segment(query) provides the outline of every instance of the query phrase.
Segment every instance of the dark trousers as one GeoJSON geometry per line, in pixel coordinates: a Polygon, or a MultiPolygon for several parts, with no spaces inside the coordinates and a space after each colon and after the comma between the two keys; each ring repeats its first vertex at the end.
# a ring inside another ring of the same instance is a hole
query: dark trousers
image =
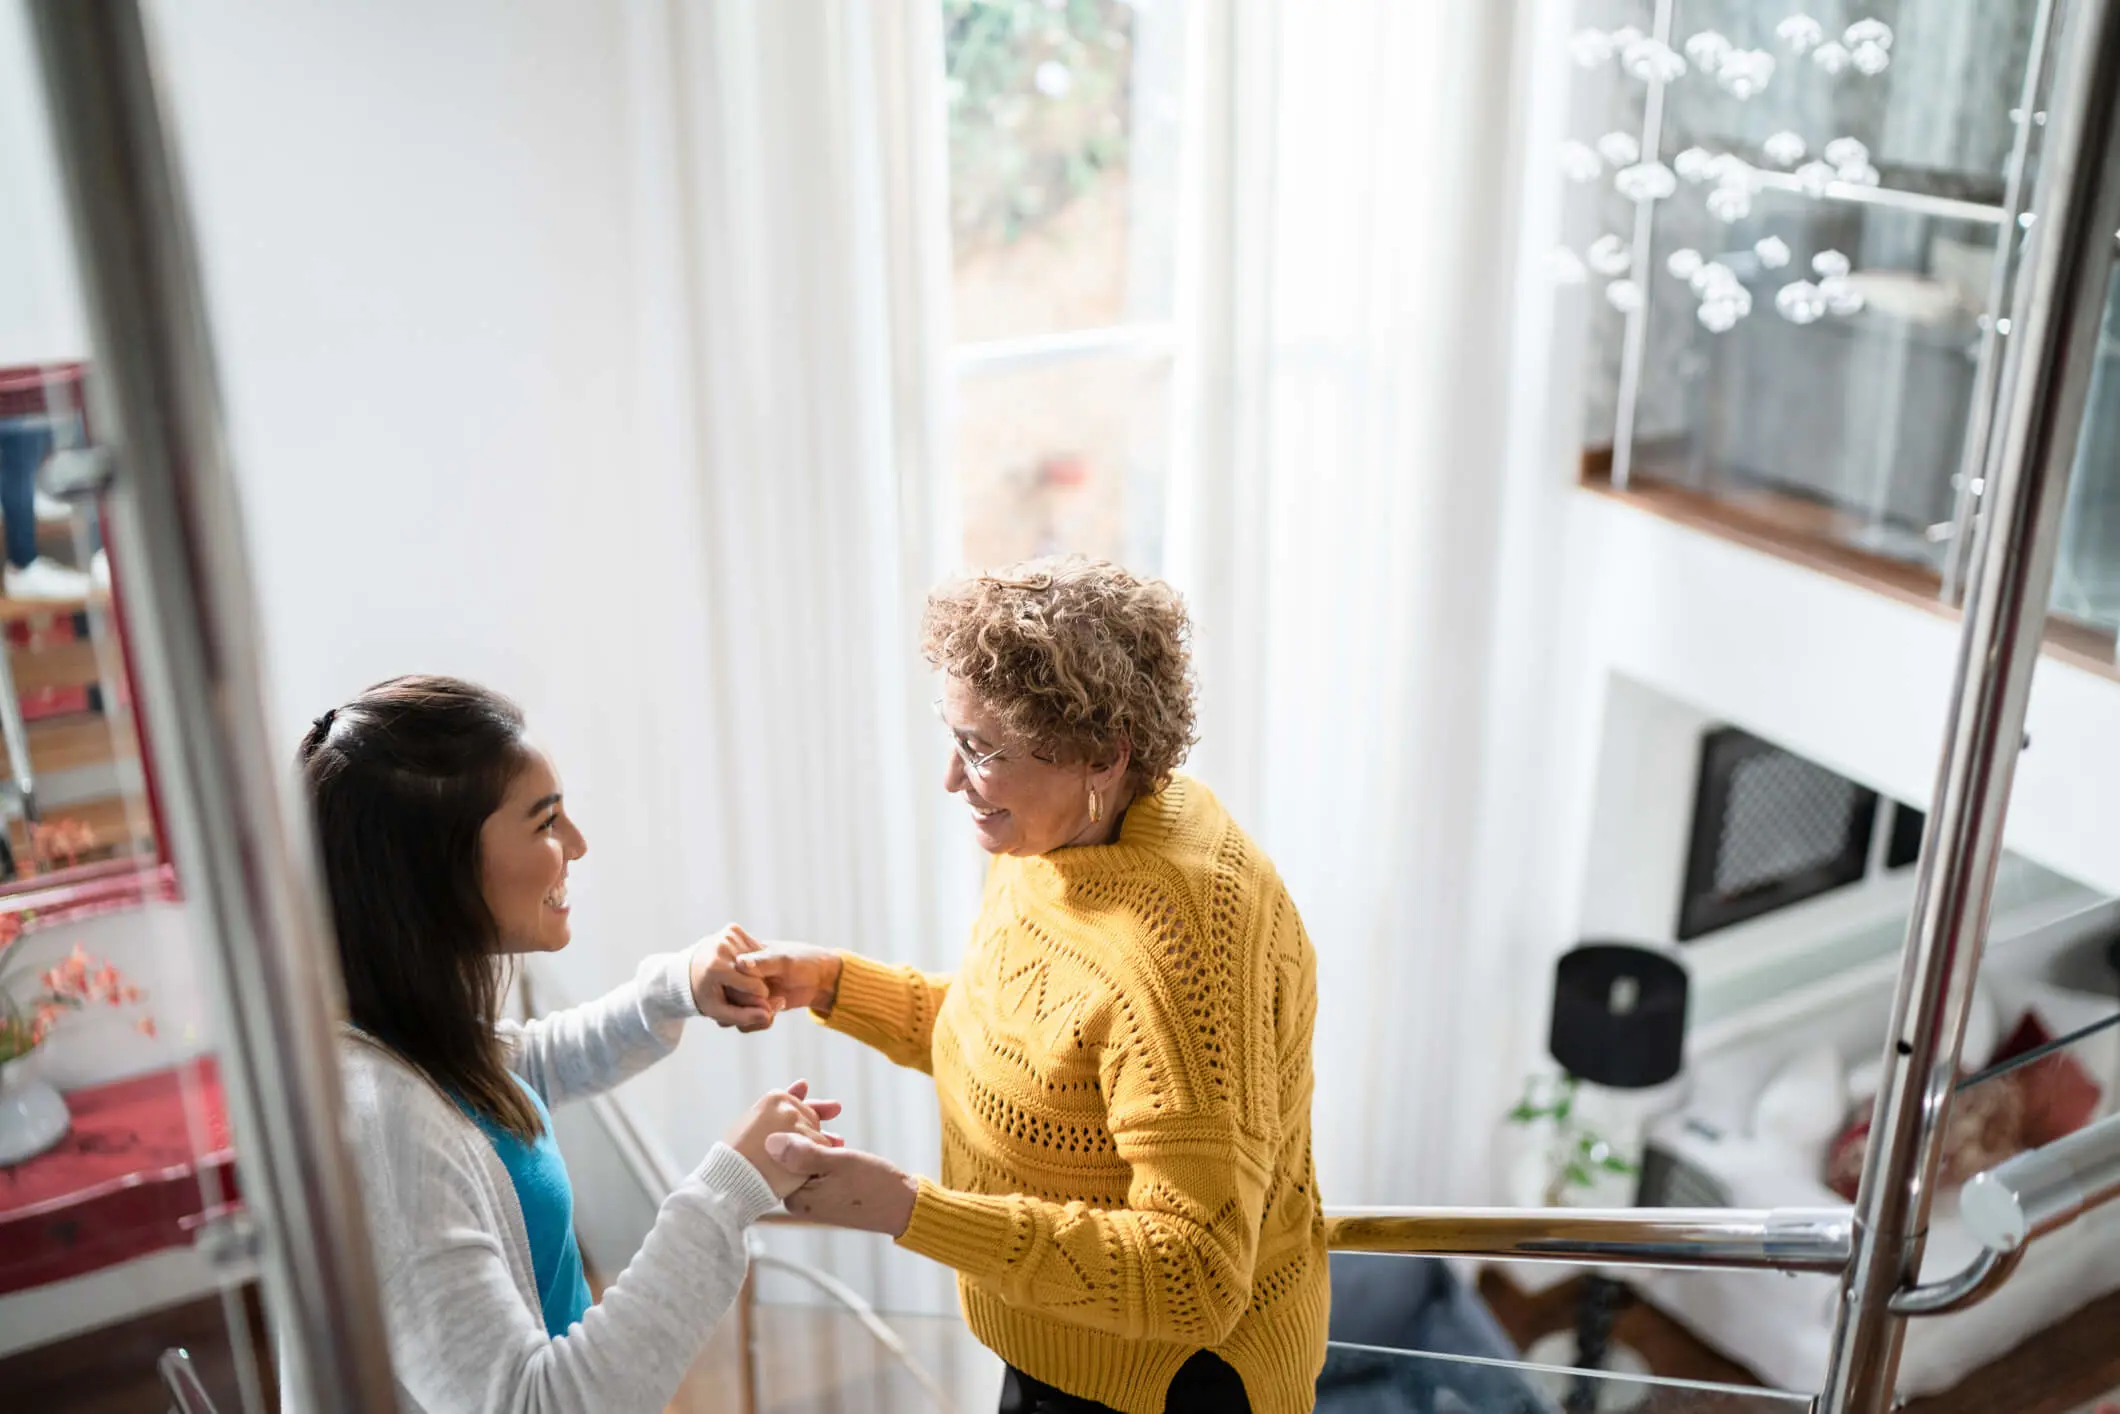
{"type": "MultiPolygon", "coordinates": [[[[1203,1349],[1187,1360],[1173,1379],[1165,1400],[1164,1414],[1249,1414],[1251,1407],[1239,1374],[1221,1358],[1203,1349]]],[[[1010,1367],[1006,1368],[998,1414],[1114,1414],[1111,1407],[1060,1391],[1010,1367]]]]}

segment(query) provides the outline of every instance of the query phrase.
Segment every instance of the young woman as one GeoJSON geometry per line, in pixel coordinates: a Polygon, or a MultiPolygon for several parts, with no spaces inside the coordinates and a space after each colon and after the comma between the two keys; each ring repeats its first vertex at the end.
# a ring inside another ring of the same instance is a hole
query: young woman
{"type": "Polygon", "coordinates": [[[510,956],[563,949],[570,940],[567,869],[586,852],[551,762],[525,735],[521,711],[497,693],[451,678],[406,676],[380,684],[315,721],[298,754],[325,868],[352,1025],[340,1044],[352,1150],[360,1170],[402,1408],[417,1414],[659,1414],[738,1290],[747,1266],[745,1228],[800,1182],[766,1155],[765,1138],[784,1132],[835,1145],[820,1127],[840,1106],[808,1097],[802,1081],[758,1100],[667,1200],[636,1258],[593,1305],[572,1228],[572,1188],[553,1136],[548,1106],[607,1089],[669,1054],[694,1015],[746,1026],[768,1018],[733,1001],[708,975],[714,943],[644,960],[632,982],[589,1004],[520,1025],[499,1016],[510,956]]]}

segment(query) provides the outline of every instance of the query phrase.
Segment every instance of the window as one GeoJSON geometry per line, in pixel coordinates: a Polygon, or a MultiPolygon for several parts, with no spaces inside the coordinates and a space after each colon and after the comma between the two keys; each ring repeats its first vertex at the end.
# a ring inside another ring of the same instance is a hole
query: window
{"type": "Polygon", "coordinates": [[[1149,573],[1160,568],[1162,511],[1169,445],[1176,203],[1185,39],[1186,0],[942,0],[949,121],[955,396],[952,460],[968,565],[996,565],[1038,554],[1075,551],[1112,558],[1149,573]]]}

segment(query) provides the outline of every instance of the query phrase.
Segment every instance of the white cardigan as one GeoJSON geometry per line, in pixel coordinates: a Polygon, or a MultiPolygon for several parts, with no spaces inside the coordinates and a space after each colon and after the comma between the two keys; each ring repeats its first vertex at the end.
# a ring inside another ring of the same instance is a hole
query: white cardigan
{"type": "MultiPolygon", "coordinates": [[[[746,1228],[777,1203],[764,1179],[745,1158],[720,1143],[667,1199],[639,1252],[579,1324],[557,1339],[545,1331],[524,1220],[508,1174],[487,1137],[423,1076],[374,1044],[349,1035],[340,1045],[350,1144],[359,1170],[401,1407],[408,1414],[660,1414],[739,1289],[747,1269],[746,1228]]],[[[591,1003],[521,1025],[503,1023],[515,1070],[553,1106],[610,1088],[670,1053],[695,1009],[689,986],[689,953],[643,961],[634,981],[591,1003]]],[[[299,1377],[284,1381],[283,1410],[298,1409],[299,1377]]]]}

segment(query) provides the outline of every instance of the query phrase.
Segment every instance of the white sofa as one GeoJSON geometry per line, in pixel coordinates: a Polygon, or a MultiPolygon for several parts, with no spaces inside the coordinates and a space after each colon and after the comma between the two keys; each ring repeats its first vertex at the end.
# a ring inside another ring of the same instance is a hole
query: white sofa
{"type": "MultiPolygon", "coordinates": [[[[1819,1011],[1692,1061],[1687,1103],[1651,1126],[1650,1139],[1720,1185],[1728,1205],[1747,1208],[1836,1206],[1845,1202],[1821,1179],[1827,1147],[1842,1128],[1847,1105],[1873,1090],[1890,1010],[1890,985],[1882,984],[1836,1000],[1819,1011]]],[[[2031,1249],[2014,1276],[1985,1302],[1957,1314],[1913,1321],[1909,1329],[1898,1387],[1903,1398],[1939,1392],[2089,1301],[2120,1286],[2120,1204],[2090,1215],[2031,1249]]],[[[1633,1278],[1643,1297],[1773,1385],[1802,1392],[1821,1388],[1839,1289],[1835,1278],[1748,1272],[1662,1272],[1633,1278]]],[[[2114,1012],[2115,998],[2070,991],[2033,978],[1993,972],[1982,975],[1964,1055],[1984,1062],[2029,1008],[2057,1035],[2114,1012]]],[[[1922,1272],[1923,1281],[1937,1281],[1963,1268],[1979,1251],[1956,1219],[1957,1190],[1950,1187],[1937,1196],[1922,1272]]],[[[2120,1034],[2110,1030],[2069,1048],[2103,1090],[2098,1114],[2112,1113],[2120,1080],[2120,1034]]]]}

